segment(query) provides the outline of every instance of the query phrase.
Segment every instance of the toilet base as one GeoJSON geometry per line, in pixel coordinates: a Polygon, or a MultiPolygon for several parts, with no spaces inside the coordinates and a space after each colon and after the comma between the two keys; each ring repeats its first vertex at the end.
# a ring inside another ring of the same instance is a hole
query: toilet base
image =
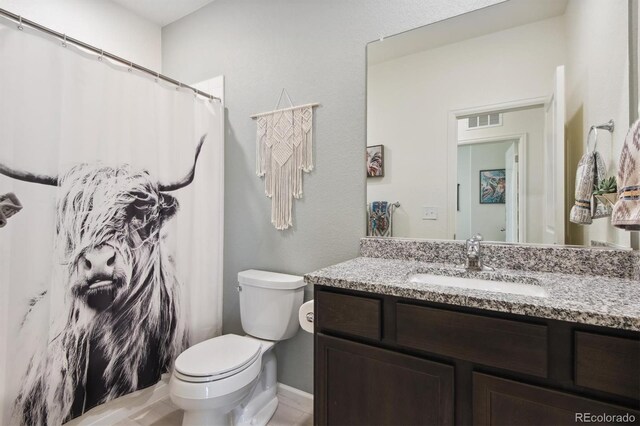
{"type": "Polygon", "coordinates": [[[277,363],[272,345],[262,354],[262,370],[259,379],[248,400],[233,411],[233,426],[265,426],[274,414],[278,406],[277,389],[277,363]]]}
{"type": "Polygon", "coordinates": [[[204,425],[217,426],[231,426],[230,417],[228,413],[222,413],[218,411],[204,410],[199,411],[184,411],[182,426],[200,426],[204,425]]]}
{"type": "Polygon", "coordinates": [[[184,410],[182,426],[230,426],[234,425],[232,412],[240,404],[248,398],[258,381],[257,379],[247,385],[229,394],[216,398],[207,400],[204,405],[202,400],[193,400],[180,397],[171,393],[171,398],[173,403],[184,410]]]}
{"type": "Polygon", "coordinates": [[[254,414],[250,417],[246,416],[242,416],[238,417],[234,423],[233,422],[234,426],[265,426],[269,421],[275,412],[277,408],[279,402],[276,396],[275,396],[265,404],[258,412],[254,414]]]}

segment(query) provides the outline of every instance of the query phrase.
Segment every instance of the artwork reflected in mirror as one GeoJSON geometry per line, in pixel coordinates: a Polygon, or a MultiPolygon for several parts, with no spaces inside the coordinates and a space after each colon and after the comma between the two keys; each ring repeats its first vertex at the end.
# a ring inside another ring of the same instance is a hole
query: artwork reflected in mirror
{"type": "Polygon", "coordinates": [[[480,204],[505,204],[506,184],[505,169],[497,169],[495,170],[482,170],[479,172],[480,176],[480,190],[479,194],[480,198],[480,204]]]}
{"type": "Polygon", "coordinates": [[[384,145],[368,146],[366,150],[366,155],[367,177],[384,177],[384,145]]]}
{"type": "Polygon", "coordinates": [[[511,0],[370,43],[367,48],[367,174],[377,179],[367,179],[367,202],[400,202],[390,225],[394,237],[442,239],[465,239],[480,232],[487,241],[622,247],[630,247],[629,234],[611,227],[610,217],[595,218],[590,225],[577,225],[569,221],[569,212],[574,202],[576,168],[585,148],[589,127],[612,119],[619,124],[613,133],[601,132],[597,147],[607,169],[607,177],[615,175],[629,117],[628,33],[610,28],[628,28],[628,0],[593,1],[589,0],[511,0]],[[387,151],[389,164],[384,166],[381,143],[387,151]],[[380,149],[379,161],[375,150],[380,149]]]}

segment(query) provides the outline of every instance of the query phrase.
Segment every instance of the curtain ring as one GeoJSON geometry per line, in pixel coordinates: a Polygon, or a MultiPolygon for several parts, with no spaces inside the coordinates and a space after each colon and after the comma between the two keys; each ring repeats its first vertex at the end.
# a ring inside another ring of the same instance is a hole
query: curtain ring
{"type": "Polygon", "coordinates": [[[596,126],[591,126],[588,134],[587,141],[587,152],[590,152],[589,147],[589,139],[591,135],[592,131],[594,134],[594,142],[592,151],[595,151],[597,147],[597,130],[596,126]]]}
{"type": "Polygon", "coordinates": [[[133,64],[134,63],[130,62],[128,70],[128,72],[132,72],[133,70],[133,64]]]}
{"type": "Polygon", "coordinates": [[[158,71],[156,74],[155,81],[156,83],[159,82],[160,78],[160,75],[158,71]]]}
{"type": "Polygon", "coordinates": [[[19,20],[18,27],[17,25],[18,30],[22,31],[24,28],[22,24],[22,16],[19,16],[19,20]]]}
{"type": "Polygon", "coordinates": [[[63,34],[63,40],[62,45],[63,47],[67,47],[67,35],[65,34],[63,34]]]}

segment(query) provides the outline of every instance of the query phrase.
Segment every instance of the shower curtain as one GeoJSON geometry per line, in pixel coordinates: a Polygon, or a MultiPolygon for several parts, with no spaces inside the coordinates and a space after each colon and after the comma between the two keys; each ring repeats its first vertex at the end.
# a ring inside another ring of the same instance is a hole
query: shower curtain
{"type": "Polygon", "coordinates": [[[155,384],[185,347],[221,333],[222,292],[223,112],[220,104],[103,58],[30,29],[18,30],[15,23],[0,18],[0,195],[13,192],[24,206],[0,231],[0,424],[58,425],[112,399],[155,384]]]}

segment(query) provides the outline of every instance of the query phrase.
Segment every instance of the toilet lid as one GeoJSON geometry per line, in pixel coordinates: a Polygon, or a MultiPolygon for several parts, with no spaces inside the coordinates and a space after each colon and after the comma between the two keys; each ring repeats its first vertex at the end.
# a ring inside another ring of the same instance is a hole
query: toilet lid
{"type": "Polygon", "coordinates": [[[247,368],[260,355],[261,344],[253,339],[232,334],[228,334],[204,341],[189,348],[177,357],[175,364],[175,370],[183,375],[198,378],[223,375],[227,376],[247,368]]]}

